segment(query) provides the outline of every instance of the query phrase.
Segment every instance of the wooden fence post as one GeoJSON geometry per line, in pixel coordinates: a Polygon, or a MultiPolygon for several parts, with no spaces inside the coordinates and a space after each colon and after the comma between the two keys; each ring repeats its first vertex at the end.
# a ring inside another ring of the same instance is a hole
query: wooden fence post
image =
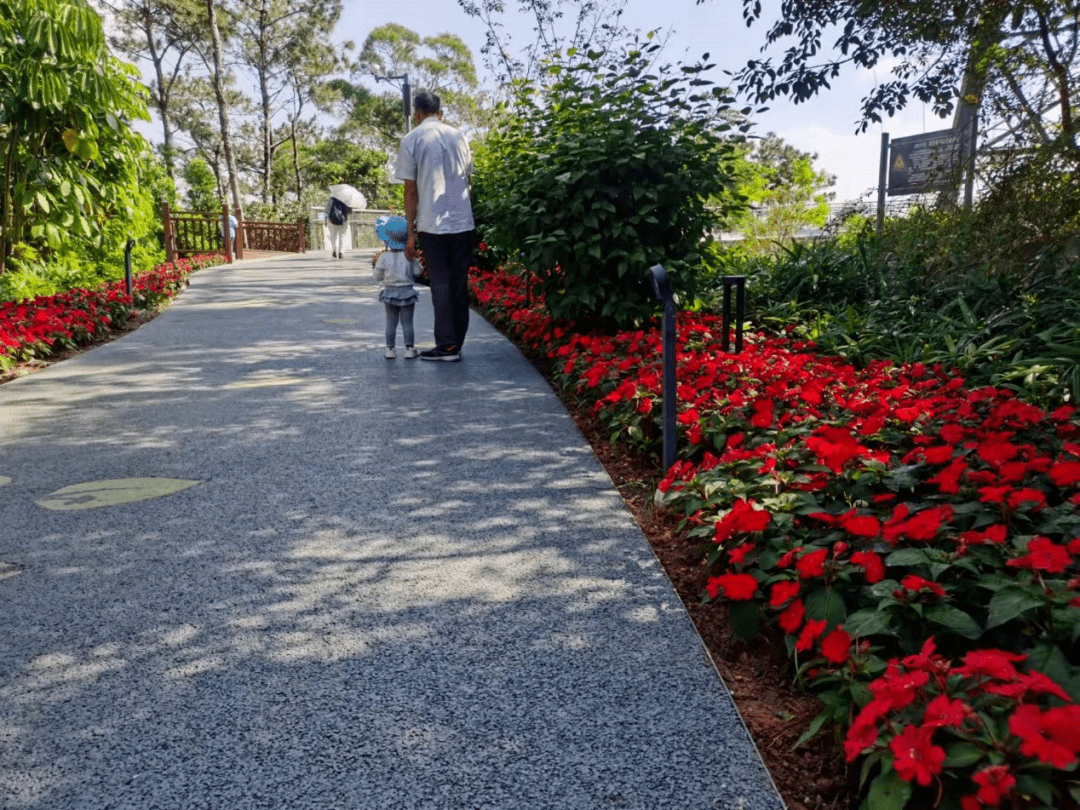
{"type": "Polygon", "coordinates": [[[242,260],[244,256],[244,250],[246,243],[243,214],[242,210],[237,206],[235,213],[237,220],[237,225],[235,237],[235,244],[234,248],[237,260],[242,260]]]}
{"type": "Polygon", "coordinates": [[[221,228],[222,234],[222,247],[227,264],[233,262],[229,217],[229,208],[227,203],[222,203],[222,210],[221,228]]]}
{"type": "Polygon", "coordinates": [[[162,200],[161,206],[163,225],[163,235],[167,261],[171,263],[176,260],[176,248],[170,209],[167,200],[162,200]]]}

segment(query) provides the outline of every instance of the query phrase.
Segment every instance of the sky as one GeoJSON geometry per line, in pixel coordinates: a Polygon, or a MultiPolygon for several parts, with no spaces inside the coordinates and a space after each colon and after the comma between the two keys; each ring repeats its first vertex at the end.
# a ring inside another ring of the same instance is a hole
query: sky
{"type": "MultiPolygon", "coordinates": [[[[849,70],[835,82],[833,89],[797,106],[783,98],[772,101],[770,110],[756,118],[755,134],[775,132],[796,148],[819,155],[815,166],[837,176],[836,203],[876,193],[882,131],[894,138],[948,128],[952,121],[940,119],[917,102],[902,113],[855,136],[861,101],[877,81],[887,77],[887,67],[879,67],[876,72],[849,70]]],[[[707,52],[716,66],[709,78],[722,85],[730,81],[722,70],[736,70],[750,59],[759,58],[769,18],[767,9],[778,4],[766,0],[764,20],[747,29],[742,17],[740,0],[708,0],[697,6],[694,0],[626,0],[622,21],[627,28],[644,30],[659,29],[670,34],[664,54],[671,61],[695,61],[707,52]]],[[[465,14],[454,0],[397,0],[391,3],[368,0],[344,0],[344,10],[337,29],[339,42],[350,39],[360,46],[372,29],[390,22],[401,24],[424,36],[446,33],[458,35],[473,52],[482,84],[492,85],[479,51],[485,41],[484,23],[465,14]]],[[[517,12],[515,0],[506,0],[507,12],[501,16],[514,42],[523,45],[533,40],[529,17],[517,12]]]]}

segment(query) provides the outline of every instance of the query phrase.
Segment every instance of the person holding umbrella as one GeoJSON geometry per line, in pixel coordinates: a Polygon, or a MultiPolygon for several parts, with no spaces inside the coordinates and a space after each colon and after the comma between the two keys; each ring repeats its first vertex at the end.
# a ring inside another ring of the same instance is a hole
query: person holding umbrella
{"type": "Polygon", "coordinates": [[[346,235],[349,231],[348,224],[348,215],[353,210],[363,210],[366,206],[366,199],[360,191],[348,184],[336,184],[329,186],[330,196],[324,213],[328,224],[329,236],[333,258],[343,259],[343,252],[346,235]]]}

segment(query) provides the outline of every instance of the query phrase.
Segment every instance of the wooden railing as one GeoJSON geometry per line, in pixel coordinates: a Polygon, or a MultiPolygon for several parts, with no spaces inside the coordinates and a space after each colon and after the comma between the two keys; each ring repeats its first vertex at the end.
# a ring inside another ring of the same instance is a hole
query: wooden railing
{"type": "Polygon", "coordinates": [[[306,252],[306,228],[303,219],[293,223],[251,222],[245,222],[242,229],[245,248],[249,250],[289,252],[306,252]]]}
{"type": "Polygon", "coordinates": [[[307,247],[306,228],[303,219],[293,223],[263,222],[245,222],[241,212],[234,214],[236,226],[225,229],[221,226],[231,218],[227,204],[220,211],[203,213],[171,211],[167,202],[162,202],[162,213],[166,254],[169,261],[186,256],[207,253],[223,253],[227,261],[244,258],[244,250],[287,252],[305,252],[307,247]]]}

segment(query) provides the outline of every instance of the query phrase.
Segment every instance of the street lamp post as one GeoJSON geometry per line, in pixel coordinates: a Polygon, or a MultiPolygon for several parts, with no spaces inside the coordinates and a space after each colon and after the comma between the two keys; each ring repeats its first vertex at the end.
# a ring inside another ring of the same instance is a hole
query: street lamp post
{"type": "Polygon", "coordinates": [[[405,118],[406,132],[411,131],[411,92],[408,74],[396,76],[386,76],[374,75],[375,81],[387,81],[388,83],[399,80],[403,82],[401,87],[403,100],[403,109],[405,118]]]}

